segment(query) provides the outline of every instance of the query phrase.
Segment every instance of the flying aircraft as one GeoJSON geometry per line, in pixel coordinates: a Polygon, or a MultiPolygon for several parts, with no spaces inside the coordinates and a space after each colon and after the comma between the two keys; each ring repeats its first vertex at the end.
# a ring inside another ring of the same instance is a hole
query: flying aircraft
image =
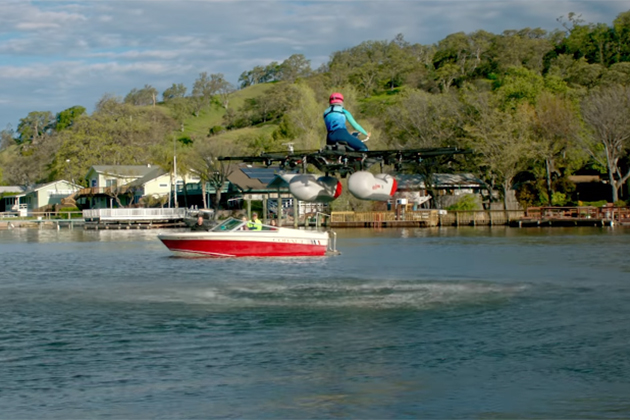
{"type": "Polygon", "coordinates": [[[301,168],[301,173],[287,173],[279,175],[289,184],[289,191],[298,199],[309,202],[330,202],[341,196],[342,188],[340,180],[332,175],[338,174],[342,178],[348,177],[348,190],[355,197],[363,200],[388,201],[396,191],[397,185],[394,177],[383,172],[384,165],[393,166],[394,170],[399,171],[407,164],[421,164],[426,161],[441,159],[445,161],[451,159],[454,155],[472,153],[467,149],[461,149],[453,147],[356,151],[342,144],[329,145],[319,150],[294,150],[293,143],[286,143],[288,150],[276,152],[264,152],[256,156],[235,156],[219,157],[219,161],[240,161],[248,163],[261,163],[267,166],[278,163],[281,169],[293,170],[297,167],[301,168]],[[309,163],[322,172],[324,176],[307,173],[309,163]],[[381,173],[373,174],[366,169],[378,163],[381,168],[381,173]]]}

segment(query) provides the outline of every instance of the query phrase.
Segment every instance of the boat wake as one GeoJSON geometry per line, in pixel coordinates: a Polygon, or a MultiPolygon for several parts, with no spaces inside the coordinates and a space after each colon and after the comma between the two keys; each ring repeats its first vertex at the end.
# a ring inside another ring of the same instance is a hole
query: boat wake
{"type": "Polygon", "coordinates": [[[224,285],[205,288],[173,291],[162,296],[165,301],[192,304],[209,305],[215,308],[262,307],[342,308],[389,309],[432,309],[473,305],[501,304],[526,289],[526,285],[507,285],[483,282],[439,281],[407,282],[402,281],[376,282],[338,281],[340,282],[291,284],[281,283],[241,283],[237,285],[224,285]]]}

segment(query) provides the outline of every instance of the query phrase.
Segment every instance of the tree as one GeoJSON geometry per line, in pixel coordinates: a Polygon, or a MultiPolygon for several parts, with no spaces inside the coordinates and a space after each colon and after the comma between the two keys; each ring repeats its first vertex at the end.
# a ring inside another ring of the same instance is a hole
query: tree
{"type": "Polygon", "coordinates": [[[56,179],[67,173],[66,160],[70,159],[77,164],[72,165],[72,176],[76,179],[82,179],[89,167],[95,165],[128,165],[145,164],[150,161],[152,147],[163,140],[176,126],[174,121],[163,112],[154,108],[144,108],[122,103],[116,98],[105,96],[98,103],[92,116],[84,116],[75,121],[71,128],[57,133],[60,140],[60,147],[51,163],[52,176],[56,179]]]}
{"type": "Polygon", "coordinates": [[[456,141],[462,122],[461,105],[455,96],[450,94],[432,94],[418,90],[410,90],[404,94],[400,102],[387,108],[384,121],[390,145],[396,147],[422,148],[426,147],[453,146],[456,141]]]}
{"type": "Polygon", "coordinates": [[[325,127],[322,120],[321,113],[321,109],[313,91],[306,83],[298,83],[294,84],[285,84],[278,86],[277,97],[284,98],[287,102],[287,109],[282,118],[280,125],[273,134],[274,139],[283,139],[284,141],[295,142],[296,149],[316,149],[320,148],[325,137],[325,127]]]}
{"type": "Polygon", "coordinates": [[[145,85],[143,89],[138,89],[134,88],[125,96],[124,103],[125,103],[137,106],[146,106],[151,105],[155,106],[158,93],[157,89],[149,85],[145,85]]]}
{"type": "Polygon", "coordinates": [[[310,65],[310,60],[307,60],[303,54],[293,54],[279,65],[279,80],[290,82],[294,82],[296,79],[310,76],[312,72],[310,65]]]}
{"type": "MultiPolygon", "coordinates": [[[[553,173],[560,175],[560,170],[576,164],[570,159],[575,155],[576,141],[581,129],[579,118],[575,109],[569,101],[551,93],[545,92],[540,97],[535,107],[532,123],[536,146],[535,148],[538,159],[543,160],[545,167],[547,192],[549,203],[554,193],[552,178],[553,173]]],[[[582,163],[581,158],[577,162],[582,163]]]]}
{"type": "Polygon", "coordinates": [[[20,119],[17,129],[18,136],[17,143],[23,146],[36,145],[40,143],[45,137],[51,134],[56,122],[51,112],[47,111],[33,111],[28,114],[27,117],[20,119]]]}
{"type": "Polygon", "coordinates": [[[291,105],[291,101],[294,101],[294,94],[291,90],[287,88],[288,84],[284,83],[279,83],[274,85],[262,95],[250,98],[246,98],[242,107],[236,112],[229,112],[224,116],[224,120],[228,128],[242,128],[246,126],[269,122],[280,119],[283,114],[287,112],[291,105]]]}
{"type": "MultiPolygon", "coordinates": [[[[224,94],[223,98],[226,98],[232,90],[231,86],[225,79],[223,74],[219,73],[209,75],[205,72],[201,72],[199,77],[195,82],[193,88],[192,95],[196,100],[195,115],[198,115],[198,113],[201,109],[210,105],[216,95],[222,93],[224,94]]],[[[226,107],[225,101],[222,106],[226,107]]]]}
{"type": "Polygon", "coordinates": [[[619,14],[613,22],[615,49],[614,61],[617,63],[626,62],[630,61],[630,10],[619,14]]]}
{"type": "Polygon", "coordinates": [[[185,97],[187,89],[182,83],[177,84],[173,83],[171,87],[167,88],[162,94],[164,103],[174,99],[181,98],[185,97]]]}
{"type": "Polygon", "coordinates": [[[442,92],[448,92],[453,82],[462,72],[462,68],[459,65],[449,63],[444,65],[435,71],[435,77],[440,87],[442,92]]]}
{"type": "Polygon", "coordinates": [[[280,80],[280,66],[275,60],[265,67],[263,73],[260,77],[258,83],[266,83],[274,81],[280,80]]]}
{"type": "Polygon", "coordinates": [[[204,198],[205,196],[205,184],[208,184],[215,190],[214,219],[218,219],[218,210],[220,209],[221,193],[222,189],[228,178],[236,168],[236,164],[231,161],[219,161],[217,157],[224,156],[229,156],[235,152],[235,147],[233,142],[229,140],[221,139],[219,135],[209,139],[195,142],[190,154],[187,155],[188,166],[190,170],[199,175],[204,189],[204,198]]]}
{"type": "Polygon", "coordinates": [[[199,76],[195,81],[193,86],[192,95],[195,100],[194,103],[195,110],[194,112],[197,117],[199,112],[199,111],[206,106],[210,105],[212,98],[216,93],[215,88],[207,72],[202,72],[199,76]]]}
{"type": "Polygon", "coordinates": [[[56,131],[61,131],[70,128],[74,124],[75,120],[86,113],[86,109],[81,106],[74,106],[58,113],[56,117],[56,123],[55,127],[56,131]]]}
{"type": "Polygon", "coordinates": [[[58,136],[51,136],[45,141],[35,145],[31,145],[27,148],[21,147],[5,151],[10,155],[10,159],[6,160],[3,170],[3,176],[6,181],[14,185],[19,185],[27,187],[54,179],[49,174],[49,169],[52,158],[56,154],[59,147],[59,140],[58,136]]]}
{"type": "Polygon", "coordinates": [[[623,62],[619,63],[616,63],[610,66],[607,70],[602,76],[602,84],[611,85],[615,85],[630,86],[630,62],[623,62]]]}
{"type": "Polygon", "coordinates": [[[15,132],[12,128],[10,123],[4,130],[0,131],[0,150],[4,150],[16,144],[15,132]]]}
{"type": "Polygon", "coordinates": [[[223,74],[222,73],[211,75],[211,78],[215,84],[216,92],[220,104],[226,111],[229,107],[229,103],[231,94],[235,91],[235,87],[225,79],[223,74]]]}
{"type": "Polygon", "coordinates": [[[492,57],[493,67],[500,72],[504,72],[511,67],[517,67],[522,66],[536,73],[540,74],[543,69],[544,58],[547,53],[553,50],[553,46],[547,35],[546,31],[539,28],[526,28],[518,31],[514,30],[504,31],[502,35],[495,37],[490,53],[492,57]]]}
{"type": "Polygon", "coordinates": [[[178,97],[179,98],[174,98],[168,101],[166,105],[171,110],[171,115],[178,124],[181,132],[185,131],[184,130],[184,124],[187,118],[193,114],[194,110],[194,104],[186,98],[178,97]]]}
{"type": "Polygon", "coordinates": [[[607,169],[609,182],[612,188],[613,202],[618,200],[620,190],[630,176],[630,168],[626,165],[622,165],[623,159],[627,155],[630,148],[630,104],[630,88],[618,86],[604,88],[599,91],[595,91],[588,95],[582,102],[582,114],[590,129],[590,135],[583,139],[583,144],[593,159],[607,169]]]}
{"type": "Polygon", "coordinates": [[[561,43],[556,48],[556,52],[564,54],[570,54],[576,59],[584,58],[588,64],[596,64],[606,67],[615,62],[618,62],[622,55],[620,49],[623,45],[627,45],[627,40],[620,39],[617,35],[624,33],[624,17],[621,13],[616,21],[619,25],[612,28],[605,24],[584,24],[580,16],[570,13],[569,18],[571,26],[565,23],[563,25],[567,31],[567,35],[561,43]]]}
{"type": "Polygon", "coordinates": [[[328,65],[332,85],[339,86],[346,84],[350,82],[366,96],[370,96],[376,89],[381,80],[387,77],[384,69],[388,44],[386,41],[365,41],[359,45],[350,49],[334,53],[328,65]]]}
{"type": "Polygon", "coordinates": [[[366,41],[351,50],[354,64],[354,68],[350,74],[349,79],[365,96],[369,96],[374,92],[378,85],[386,58],[387,42],[383,41],[366,41]]]}
{"type": "Polygon", "coordinates": [[[264,83],[268,76],[266,76],[267,72],[271,71],[270,65],[267,69],[261,66],[255,66],[252,70],[246,71],[241,74],[239,78],[239,83],[241,88],[243,88],[260,83],[264,83]]]}
{"type": "Polygon", "coordinates": [[[504,208],[508,208],[507,201],[508,193],[513,185],[513,181],[517,174],[526,169],[533,155],[534,150],[530,128],[531,124],[531,111],[528,105],[520,105],[514,110],[502,111],[494,98],[487,94],[482,94],[473,99],[469,102],[474,118],[464,128],[470,143],[470,147],[476,152],[479,165],[485,173],[486,180],[493,188],[500,185],[504,208]]]}
{"type": "Polygon", "coordinates": [[[382,72],[384,76],[383,84],[387,84],[391,90],[403,84],[405,75],[411,71],[413,66],[408,57],[405,50],[409,45],[404,39],[403,34],[398,34],[396,38],[390,42],[387,46],[385,54],[385,60],[382,72]]]}
{"type": "Polygon", "coordinates": [[[535,104],[537,99],[544,87],[544,81],[543,77],[531,70],[521,67],[510,67],[507,71],[504,77],[503,76],[497,84],[496,93],[501,100],[504,107],[515,107],[519,104],[526,102],[526,103],[535,104]]]}
{"type": "Polygon", "coordinates": [[[592,88],[599,84],[601,78],[605,71],[605,67],[597,63],[589,63],[585,57],[581,57],[573,62],[571,66],[568,69],[566,80],[570,84],[583,86],[588,88],[592,88]]]}

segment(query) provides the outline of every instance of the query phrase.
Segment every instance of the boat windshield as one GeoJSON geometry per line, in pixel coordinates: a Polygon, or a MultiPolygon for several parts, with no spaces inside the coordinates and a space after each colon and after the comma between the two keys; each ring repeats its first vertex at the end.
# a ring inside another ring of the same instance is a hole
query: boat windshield
{"type": "Polygon", "coordinates": [[[229,218],[224,221],[218,225],[211,229],[211,231],[232,231],[236,230],[242,226],[244,224],[246,224],[246,222],[233,218],[229,218]]]}
{"type": "Polygon", "coordinates": [[[212,228],[210,231],[216,232],[237,231],[246,231],[248,230],[256,232],[257,231],[276,231],[279,229],[275,226],[261,224],[259,229],[254,229],[249,226],[249,221],[245,221],[236,219],[230,217],[221,223],[212,228]]]}

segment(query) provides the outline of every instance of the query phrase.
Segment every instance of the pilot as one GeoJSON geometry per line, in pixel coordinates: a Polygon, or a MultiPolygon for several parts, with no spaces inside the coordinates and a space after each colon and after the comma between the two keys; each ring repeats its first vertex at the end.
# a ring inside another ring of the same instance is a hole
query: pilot
{"type": "Polygon", "coordinates": [[[258,217],[257,212],[253,212],[251,220],[250,219],[247,225],[247,226],[249,230],[255,230],[259,231],[262,230],[262,223],[258,217]]]}
{"type": "Polygon", "coordinates": [[[353,128],[368,138],[371,135],[363,129],[354,119],[351,113],[343,108],[344,96],[340,93],[332,93],[329,100],[330,107],[324,112],[324,120],[327,131],[327,145],[333,145],[339,142],[345,142],[350,147],[356,151],[367,151],[368,149],[362,141],[356,136],[349,133],[346,126],[346,121],[350,122],[353,128]]]}

